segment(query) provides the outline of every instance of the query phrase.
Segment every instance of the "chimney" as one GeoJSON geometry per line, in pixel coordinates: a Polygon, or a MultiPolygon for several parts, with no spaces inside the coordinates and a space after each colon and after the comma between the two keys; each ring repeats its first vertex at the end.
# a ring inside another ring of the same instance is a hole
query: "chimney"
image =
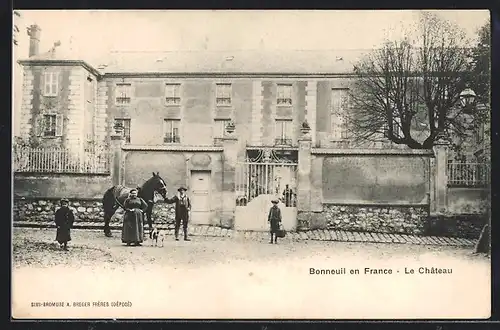
{"type": "Polygon", "coordinates": [[[39,51],[40,33],[41,30],[38,25],[34,24],[28,28],[28,36],[30,37],[29,56],[30,57],[37,55],[38,55],[39,51]]]}

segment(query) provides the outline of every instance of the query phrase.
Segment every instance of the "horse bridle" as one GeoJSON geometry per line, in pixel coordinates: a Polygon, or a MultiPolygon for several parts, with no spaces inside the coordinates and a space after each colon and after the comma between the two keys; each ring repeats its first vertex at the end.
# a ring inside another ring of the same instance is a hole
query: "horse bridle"
{"type": "MultiPolygon", "coordinates": [[[[164,191],[165,193],[165,197],[166,195],[168,190],[163,180],[160,180],[160,182],[162,185],[162,187],[156,192],[159,192],[161,195],[160,191],[164,191]]],[[[163,198],[163,195],[162,196],[163,198]]]]}

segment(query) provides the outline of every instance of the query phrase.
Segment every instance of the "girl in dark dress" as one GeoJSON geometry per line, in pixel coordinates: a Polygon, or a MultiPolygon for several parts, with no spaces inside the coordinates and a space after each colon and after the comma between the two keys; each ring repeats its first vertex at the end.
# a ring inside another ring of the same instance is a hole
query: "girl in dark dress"
{"type": "Polygon", "coordinates": [[[143,212],[145,212],[147,208],[146,202],[141,198],[137,196],[138,192],[137,189],[132,189],[129,194],[129,197],[124,201],[125,214],[123,218],[122,239],[122,243],[126,243],[128,245],[134,244],[135,245],[140,245],[143,241],[144,236],[143,219],[143,212]]]}
{"type": "Polygon", "coordinates": [[[280,228],[280,224],[282,220],[281,211],[277,204],[278,204],[279,200],[274,200],[272,201],[273,205],[270,209],[268,217],[268,222],[270,223],[270,227],[271,239],[270,244],[273,244],[273,234],[274,236],[274,243],[277,244],[277,238],[276,233],[280,228]]]}
{"type": "Polygon", "coordinates": [[[74,215],[71,209],[69,209],[69,201],[66,199],[61,199],[60,203],[61,207],[55,212],[55,222],[57,229],[56,236],[56,240],[60,245],[61,249],[67,250],[67,243],[71,240],[71,236],[70,231],[73,225],[74,221],[74,215]]]}

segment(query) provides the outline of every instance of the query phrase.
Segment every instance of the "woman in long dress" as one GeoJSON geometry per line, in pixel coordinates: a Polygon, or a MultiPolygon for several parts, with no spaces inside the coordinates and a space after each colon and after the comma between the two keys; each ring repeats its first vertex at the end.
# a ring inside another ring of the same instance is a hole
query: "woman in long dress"
{"type": "Polygon", "coordinates": [[[140,245],[143,241],[144,236],[143,219],[143,212],[145,212],[147,208],[146,202],[141,198],[137,196],[138,192],[137,189],[132,189],[129,194],[129,197],[125,201],[123,205],[126,211],[123,219],[122,238],[122,243],[126,243],[128,245],[134,244],[135,245],[140,245]]]}

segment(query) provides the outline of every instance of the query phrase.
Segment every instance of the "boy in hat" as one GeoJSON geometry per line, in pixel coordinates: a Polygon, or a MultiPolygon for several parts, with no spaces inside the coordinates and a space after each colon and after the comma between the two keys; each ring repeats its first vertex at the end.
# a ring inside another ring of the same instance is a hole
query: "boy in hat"
{"type": "Polygon", "coordinates": [[[69,207],[69,203],[68,199],[64,198],[60,200],[60,207],[55,213],[55,222],[57,229],[56,236],[56,240],[60,245],[61,249],[67,250],[67,243],[71,240],[70,229],[72,228],[74,221],[74,215],[72,211],[69,207]]]}
{"type": "Polygon", "coordinates": [[[277,199],[273,199],[275,200],[272,200],[273,205],[270,209],[268,217],[268,222],[270,223],[270,227],[271,239],[270,244],[273,244],[273,234],[274,236],[274,243],[277,244],[277,239],[276,232],[279,230],[280,224],[282,220],[281,211],[279,207],[278,206],[279,201],[277,199]]]}
{"type": "Polygon", "coordinates": [[[187,230],[188,227],[189,213],[191,209],[191,203],[189,197],[186,196],[187,189],[184,187],[180,187],[178,190],[179,194],[169,199],[167,198],[165,201],[166,203],[171,204],[175,203],[175,239],[178,240],[178,234],[180,226],[181,220],[182,220],[183,231],[184,235],[184,241],[191,241],[188,237],[187,230]]]}

